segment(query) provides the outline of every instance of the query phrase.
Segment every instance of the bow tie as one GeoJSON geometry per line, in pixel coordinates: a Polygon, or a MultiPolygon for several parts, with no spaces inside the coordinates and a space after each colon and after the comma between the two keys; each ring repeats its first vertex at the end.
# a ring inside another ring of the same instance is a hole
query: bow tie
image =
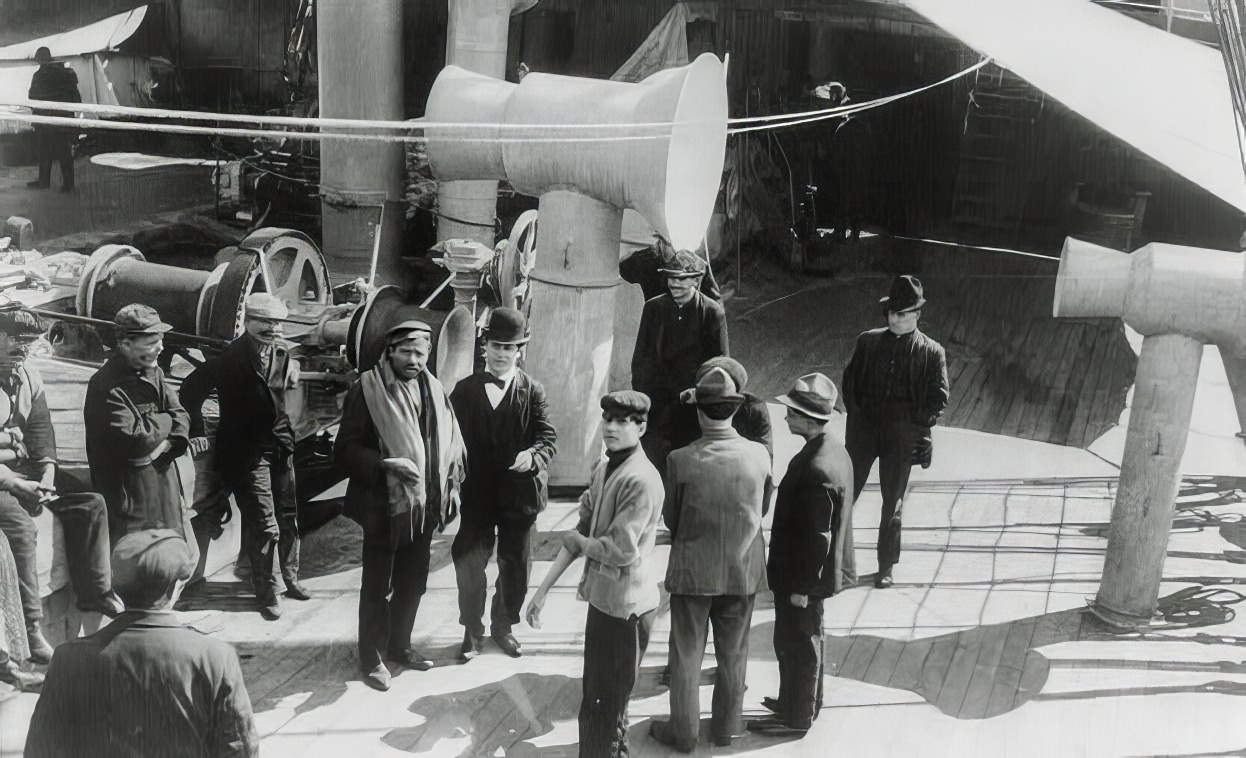
{"type": "Polygon", "coordinates": [[[506,381],[490,373],[485,373],[485,382],[496,386],[503,389],[506,387],[506,381]]]}

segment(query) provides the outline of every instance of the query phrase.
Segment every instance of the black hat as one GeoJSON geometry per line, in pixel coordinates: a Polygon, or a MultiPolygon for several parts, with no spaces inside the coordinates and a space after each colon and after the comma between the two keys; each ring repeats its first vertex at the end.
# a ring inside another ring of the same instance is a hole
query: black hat
{"type": "Polygon", "coordinates": [[[909,275],[896,276],[892,283],[887,297],[881,298],[879,302],[886,305],[888,311],[893,312],[903,311],[921,307],[926,301],[923,295],[923,288],[921,282],[916,277],[909,275]]]}
{"type": "Polygon", "coordinates": [[[646,394],[632,390],[623,390],[609,393],[601,398],[600,405],[604,413],[617,417],[631,417],[640,416],[647,421],[647,416],[651,406],[650,398],[646,394]]]}
{"type": "Polygon", "coordinates": [[[483,338],[485,342],[492,342],[503,344],[524,345],[529,341],[530,337],[528,329],[527,319],[521,311],[511,308],[497,308],[491,311],[488,321],[484,327],[483,338]]]}
{"type": "Polygon", "coordinates": [[[43,326],[37,315],[24,306],[18,303],[7,303],[0,306],[0,333],[17,338],[35,338],[42,334],[43,326]]]}
{"type": "Polygon", "coordinates": [[[36,62],[43,64],[51,62],[52,58],[50,48],[41,45],[36,51],[34,58],[36,62]]]}

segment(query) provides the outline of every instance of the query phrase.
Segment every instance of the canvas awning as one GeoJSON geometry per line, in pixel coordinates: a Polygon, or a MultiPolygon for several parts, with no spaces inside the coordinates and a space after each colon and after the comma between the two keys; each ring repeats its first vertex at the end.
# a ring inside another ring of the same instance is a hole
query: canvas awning
{"type": "Polygon", "coordinates": [[[906,0],[907,5],[974,49],[990,57],[1074,111],[1237,208],[1246,211],[1246,181],[1227,76],[1219,50],[1165,32],[1085,0],[906,0]]]}
{"type": "Polygon", "coordinates": [[[33,61],[35,53],[40,47],[48,46],[54,58],[64,58],[114,50],[136,33],[146,17],[147,9],[145,5],[73,30],[0,48],[0,61],[33,61]]]}

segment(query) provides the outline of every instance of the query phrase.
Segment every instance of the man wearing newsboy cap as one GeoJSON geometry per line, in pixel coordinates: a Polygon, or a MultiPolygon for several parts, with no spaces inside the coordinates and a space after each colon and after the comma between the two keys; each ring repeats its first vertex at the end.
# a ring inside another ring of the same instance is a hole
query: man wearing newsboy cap
{"type": "Polygon", "coordinates": [[[171,529],[187,540],[193,558],[198,556],[176,461],[190,450],[189,417],[157,362],[163,349],[163,336],[172,329],[151,306],[136,303],[124,307],[116,313],[116,350],[89,381],[84,406],[86,450],[94,488],[104,496],[109,512],[110,536],[114,542],[129,532],[153,528],[171,529]]]}
{"type": "Polygon", "coordinates": [[[128,607],[114,622],[92,635],[65,643],[58,648],[30,722],[24,754],[33,758],[88,755],[103,758],[139,756],[198,756],[204,758],[258,755],[258,737],[237,654],[230,645],[182,625],[169,609],[179,585],[190,576],[195,564],[186,541],[173,530],[132,531],[118,540],[111,557],[116,587],[128,607]]]}
{"type": "MultiPolygon", "coordinates": [[[[182,384],[182,398],[192,417],[191,438],[204,437],[199,409],[213,389],[217,391],[220,413],[212,459],[223,484],[233,493],[242,517],[244,545],[250,559],[252,584],[260,614],[267,620],[277,620],[281,614],[273,568],[278,557],[287,597],[300,601],[310,598],[298,580],[300,543],[293,459],[295,437],[286,409],[286,391],[296,386],[299,369],[281,332],[289,310],[279,298],[267,293],[253,293],[245,301],[244,333],[233,341],[219,355],[197,368],[182,384]]],[[[195,529],[215,534],[228,515],[228,499],[220,498],[195,516],[195,529]]]]}
{"type": "Polygon", "coordinates": [[[787,407],[787,426],[806,443],[791,460],[777,493],[770,540],[767,573],[775,604],[774,646],[780,674],[779,696],[762,700],[775,716],[750,722],[749,730],[773,734],[804,735],[821,708],[823,674],[823,600],[855,584],[852,533],[852,462],[844,446],[828,432],[838,393],[833,381],[818,372],[799,378],[789,392],[776,400],[787,407]]]}
{"type": "Polygon", "coordinates": [[[859,496],[876,459],[879,463],[882,506],[877,553],[879,563],[874,585],[880,589],[893,586],[892,568],[899,560],[901,545],[901,517],[912,465],[930,466],[932,450],[931,431],[947,405],[949,392],[945,353],[941,345],[916,328],[925,302],[922,284],[916,277],[905,275],[894,278],[888,295],[880,300],[888,325],[860,334],[842,382],[844,403],[847,410],[846,447],[853,461],[854,503],[859,496]]]}

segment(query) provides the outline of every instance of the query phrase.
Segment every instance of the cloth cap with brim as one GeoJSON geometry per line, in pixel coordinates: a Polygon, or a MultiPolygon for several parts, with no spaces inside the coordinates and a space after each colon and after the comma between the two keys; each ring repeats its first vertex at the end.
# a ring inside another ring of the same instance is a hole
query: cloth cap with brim
{"type": "Polygon", "coordinates": [[[0,307],[0,333],[12,337],[22,339],[35,339],[43,333],[43,326],[38,316],[27,308],[18,304],[14,303],[0,307]]]}
{"type": "Polygon", "coordinates": [[[416,338],[419,334],[424,333],[431,341],[432,328],[427,323],[416,320],[409,320],[400,323],[388,329],[385,334],[385,344],[390,346],[405,341],[416,338]]]}
{"type": "Polygon", "coordinates": [[[152,307],[142,304],[135,303],[123,307],[115,315],[114,320],[119,336],[154,334],[162,334],[172,331],[173,327],[162,321],[158,312],[152,307]]]}
{"type": "Polygon", "coordinates": [[[743,401],[743,395],[738,392],[738,387],[728,372],[721,368],[714,367],[710,369],[697,383],[695,390],[695,398],[698,405],[710,405],[720,403],[739,403],[743,401]]]}
{"type": "Polygon", "coordinates": [[[921,282],[916,277],[909,275],[896,276],[891,285],[888,296],[881,298],[879,302],[885,305],[888,311],[897,312],[915,309],[920,307],[926,302],[921,282]]]}
{"type": "Polygon", "coordinates": [[[681,250],[666,258],[658,270],[668,278],[689,278],[702,276],[705,272],[706,268],[705,262],[696,254],[687,250],[681,250]]]}
{"type": "Polygon", "coordinates": [[[600,403],[603,413],[616,418],[625,417],[641,416],[646,418],[651,407],[651,400],[646,394],[632,390],[623,390],[610,393],[602,397],[600,403]]]}
{"type": "Polygon", "coordinates": [[[748,375],[746,370],[737,360],[724,356],[719,356],[709,359],[702,363],[696,374],[697,383],[713,368],[719,368],[727,372],[735,383],[738,391],[743,392],[748,382],[748,375]]]}
{"type": "Polygon", "coordinates": [[[525,345],[530,339],[527,320],[523,313],[516,309],[503,307],[492,310],[483,331],[483,341],[500,344],[525,345]]]}
{"type": "Polygon", "coordinates": [[[804,415],[823,421],[829,420],[834,412],[839,393],[833,381],[821,373],[812,373],[799,378],[787,394],[777,397],[776,401],[804,415]]]}
{"type": "Polygon", "coordinates": [[[178,533],[168,529],[149,529],[123,535],[117,542],[111,553],[112,585],[123,592],[128,588],[139,590],[159,590],[168,586],[175,580],[184,580],[190,577],[195,567],[186,542],[178,533]]]}
{"type": "Polygon", "coordinates": [[[274,295],[267,293],[254,293],[247,297],[245,303],[245,313],[248,318],[283,320],[289,316],[287,305],[274,295]]]}

